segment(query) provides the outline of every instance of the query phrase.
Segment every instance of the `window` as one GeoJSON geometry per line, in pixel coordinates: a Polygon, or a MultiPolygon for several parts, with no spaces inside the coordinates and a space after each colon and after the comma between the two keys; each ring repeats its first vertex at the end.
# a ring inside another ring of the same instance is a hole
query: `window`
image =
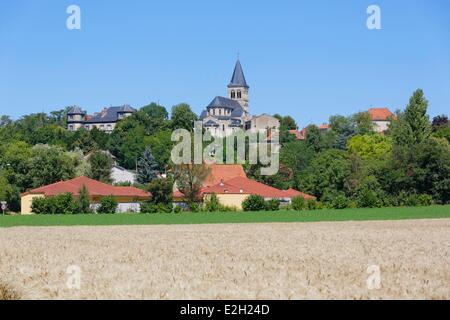
{"type": "Polygon", "coordinates": [[[240,99],[241,99],[241,92],[239,89],[237,92],[237,98],[240,99]]]}
{"type": "Polygon", "coordinates": [[[103,130],[104,130],[104,125],[100,125],[100,129],[103,130]]]}
{"type": "Polygon", "coordinates": [[[73,115],[69,115],[68,118],[69,120],[73,120],[74,116],[73,118],[73,115]]]}
{"type": "Polygon", "coordinates": [[[69,125],[69,130],[72,131],[74,130],[74,126],[73,125],[69,125]]]}
{"type": "Polygon", "coordinates": [[[107,126],[107,130],[110,131],[111,131],[112,127],[111,124],[108,124],[107,126]]]}
{"type": "Polygon", "coordinates": [[[231,92],[231,99],[235,99],[236,95],[235,96],[235,92],[233,89],[231,92]]]}
{"type": "Polygon", "coordinates": [[[222,115],[222,109],[219,109],[219,115],[222,115]]]}
{"type": "Polygon", "coordinates": [[[89,125],[87,125],[86,124],[85,129],[89,130],[89,125]]]}

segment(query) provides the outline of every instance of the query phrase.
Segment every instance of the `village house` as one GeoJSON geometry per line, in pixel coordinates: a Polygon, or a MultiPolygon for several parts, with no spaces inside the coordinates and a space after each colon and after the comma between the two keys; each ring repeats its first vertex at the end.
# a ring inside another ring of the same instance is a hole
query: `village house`
{"type": "Polygon", "coordinates": [[[151,194],[135,187],[124,187],[114,186],[104,183],[82,176],[67,181],[63,181],[37,188],[21,194],[21,214],[25,215],[32,214],[32,203],[34,198],[41,197],[50,197],[65,193],[71,193],[74,197],[78,197],[84,185],[88,191],[92,209],[96,211],[103,197],[113,196],[118,203],[118,212],[140,212],[140,203],[149,200],[151,196],[151,194]]]}
{"type": "Polygon", "coordinates": [[[373,123],[375,132],[381,133],[385,132],[388,128],[392,120],[395,119],[395,115],[387,108],[372,108],[368,110],[368,111],[373,123]]]}
{"type": "MultiPolygon", "coordinates": [[[[261,196],[266,200],[276,199],[280,201],[281,205],[285,205],[290,203],[294,197],[302,197],[306,200],[315,199],[315,197],[293,189],[283,190],[278,189],[248,178],[242,166],[242,165],[216,165],[209,165],[211,171],[208,177],[203,184],[200,194],[203,202],[210,198],[212,194],[216,195],[220,203],[225,206],[234,207],[240,211],[242,208],[242,203],[249,195],[257,195],[261,196]]],[[[184,206],[184,196],[179,190],[174,191],[173,198],[176,205],[184,206]]]]}

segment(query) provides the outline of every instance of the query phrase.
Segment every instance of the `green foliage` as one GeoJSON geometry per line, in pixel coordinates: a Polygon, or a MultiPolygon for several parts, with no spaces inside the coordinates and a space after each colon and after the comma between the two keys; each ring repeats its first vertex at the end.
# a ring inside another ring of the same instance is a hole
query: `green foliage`
{"type": "Polygon", "coordinates": [[[171,213],[173,208],[171,204],[161,204],[163,203],[156,204],[150,201],[148,202],[141,203],[141,213],[149,214],[160,213],[171,213]]]}
{"type": "Polygon", "coordinates": [[[79,193],[80,193],[78,199],[79,212],[84,214],[91,213],[92,211],[90,207],[90,200],[88,191],[85,185],[84,184],[79,193]]]}
{"type": "Polygon", "coordinates": [[[212,193],[204,203],[204,205],[205,211],[210,212],[219,212],[221,208],[221,205],[218,198],[216,194],[212,193]]]}
{"type": "Polygon", "coordinates": [[[266,210],[266,204],[265,200],[262,196],[256,195],[249,195],[242,203],[242,207],[244,211],[262,211],[266,210]]]}
{"type": "Polygon", "coordinates": [[[171,117],[173,130],[180,129],[184,129],[192,131],[194,126],[194,122],[198,119],[197,115],[192,111],[189,105],[185,103],[181,103],[172,107],[172,115],[171,117]]]}
{"type": "Polygon", "coordinates": [[[330,149],[320,153],[313,159],[308,167],[298,178],[298,182],[299,189],[307,193],[314,195],[320,199],[324,194],[344,191],[345,187],[345,183],[350,174],[350,164],[348,160],[346,152],[334,149],[330,149]]]}
{"type": "Polygon", "coordinates": [[[277,199],[272,199],[265,201],[265,210],[268,211],[278,211],[280,208],[280,201],[277,199]]]}
{"type": "Polygon", "coordinates": [[[29,160],[29,167],[28,175],[33,187],[38,187],[50,184],[64,180],[69,180],[75,176],[75,168],[72,159],[59,147],[44,145],[35,145],[32,150],[32,156],[29,160]]]}
{"type": "Polygon", "coordinates": [[[341,193],[336,194],[331,196],[331,201],[328,202],[329,207],[335,209],[344,209],[349,207],[350,203],[349,199],[343,194],[341,193]]]}
{"type": "Polygon", "coordinates": [[[94,151],[89,155],[88,162],[90,166],[90,170],[88,176],[92,179],[107,183],[112,182],[110,177],[112,165],[112,160],[106,152],[102,151],[94,151]]]}
{"type": "Polygon", "coordinates": [[[164,179],[155,179],[147,186],[147,190],[152,194],[152,200],[151,202],[157,205],[159,204],[168,205],[172,203],[172,199],[173,183],[170,179],[164,179]]]}
{"type": "Polygon", "coordinates": [[[137,169],[137,181],[142,184],[146,184],[152,182],[155,178],[156,180],[159,170],[158,164],[153,156],[151,151],[149,147],[147,147],[144,152],[142,157],[138,160],[137,169]]]}
{"type": "Polygon", "coordinates": [[[323,209],[323,205],[315,199],[310,199],[306,201],[306,208],[309,210],[318,210],[323,209]]]}
{"type": "Polygon", "coordinates": [[[74,199],[71,193],[65,193],[50,197],[38,197],[33,199],[31,207],[33,213],[38,214],[75,214],[79,213],[79,207],[78,203],[74,199]]]}
{"type": "Polygon", "coordinates": [[[103,197],[101,200],[100,205],[97,211],[98,213],[105,214],[112,214],[116,213],[118,207],[118,203],[116,199],[111,195],[112,196],[103,197]]]}
{"type": "Polygon", "coordinates": [[[347,144],[347,148],[349,152],[355,154],[364,159],[375,158],[389,154],[392,150],[392,142],[390,138],[383,135],[373,134],[367,135],[357,135],[348,140],[347,144]]]}
{"type": "Polygon", "coordinates": [[[292,197],[292,201],[291,205],[292,209],[296,211],[300,211],[306,209],[307,204],[305,200],[302,196],[298,196],[293,198],[292,197]]]}
{"type": "Polygon", "coordinates": [[[377,180],[374,176],[369,176],[364,179],[362,183],[358,187],[355,197],[356,199],[356,203],[358,207],[371,207],[369,208],[378,207],[382,207],[383,203],[384,193],[380,185],[377,180]]]}

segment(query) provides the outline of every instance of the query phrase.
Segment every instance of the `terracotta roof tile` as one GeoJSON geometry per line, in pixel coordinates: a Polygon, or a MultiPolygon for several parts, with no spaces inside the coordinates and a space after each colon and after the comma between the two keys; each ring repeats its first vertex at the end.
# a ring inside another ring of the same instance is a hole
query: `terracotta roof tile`
{"type": "Polygon", "coordinates": [[[390,117],[392,117],[395,115],[387,108],[372,108],[368,110],[368,112],[370,116],[373,121],[388,121],[390,117]]]}
{"type": "Polygon", "coordinates": [[[151,196],[151,194],[135,187],[117,187],[82,176],[83,177],[78,177],[71,180],[59,182],[45,186],[28,191],[27,194],[43,194],[46,196],[52,196],[64,193],[71,193],[75,196],[79,195],[79,192],[84,185],[88,190],[90,196],[106,196],[110,195],[117,196],[136,197],[141,198],[147,198],[151,196]]]}

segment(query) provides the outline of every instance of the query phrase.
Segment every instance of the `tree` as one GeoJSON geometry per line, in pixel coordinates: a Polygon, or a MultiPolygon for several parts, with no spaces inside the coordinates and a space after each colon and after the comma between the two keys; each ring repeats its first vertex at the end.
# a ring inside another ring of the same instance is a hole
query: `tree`
{"type": "Polygon", "coordinates": [[[413,94],[409,101],[409,103],[404,112],[399,112],[397,115],[397,120],[393,121],[391,128],[391,133],[396,145],[403,146],[409,146],[423,142],[430,137],[431,131],[431,127],[427,113],[428,102],[425,98],[422,90],[418,89],[413,94]]]}
{"type": "Polygon", "coordinates": [[[351,172],[350,163],[347,157],[347,153],[341,150],[330,149],[320,153],[313,159],[308,167],[297,179],[297,185],[299,189],[312,194],[319,198],[320,198],[325,194],[332,194],[346,190],[345,189],[345,183],[351,172]]]}
{"type": "Polygon", "coordinates": [[[90,207],[90,201],[89,194],[88,190],[84,184],[83,186],[80,190],[78,199],[79,213],[85,213],[83,214],[91,213],[92,211],[90,207]]]}
{"type": "Polygon", "coordinates": [[[432,127],[433,131],[436,131],[442,128],[448,128],[450,125],[449,121],[447,116],[443,114],[444,115],[441,115],[434,117],[432,123],[432,127]]]}
{"type": "Polygon", "coordinates": [[[9,125],[13,123],[12,119],[9,116],[5,115],[1,115],[3,116],[0,116],[0,127],[4,127],[9,125]]]}
{"type": "Polygon", "coordinates": [[[88,160],[90,167],[89,178],[103,182],[109,183],[111,180],[110,176],[112,167],[112,161],[109,155],[104,151],[94,151],[89,155],[88,160]]]}
{"type": "Polygon", "coordinates": [[[29,170],[27,175],[32,182],[32,187],[38,187],[73,178],[75,175],[75,167],[71,158],[59,147],[44,145],[35,145],[32,150],[32,156],[29,162],[29,170]]]}
{"type": "Polygon", "coordinates": [[[148,185],[147,189],[152,195],[152,203],[156,204],[169,205],[172,203],[173,183],[170,179],[164,179],[155,179],[148,185]]]}
{"type": "Polygon", "coordinates": [[[144,152],[142,157],[138,160],[137,167],[137,181],[142,184],[147,184],[156,179],[159,172],[159,168],[158,164],[153,156],[151,151],[149,147],[147,147],[144,152]]]}
{"type": "Polygon", "coordinates": [[[194,126],[194,122],[198,119],[197,115],[192,111],[189,105],[185,103],[181,103],[172,107],[172,114],[171,118],[172,122],[172,127],[174,130],[179,129],[184,129],[192,131],[194,126]]]}
{"type": "Polygon", "coordinates": [[[280,125],[280,130],[295,130],[297,129],[297,125],[294,119],[290,116],[285,116],[281,118],[280,125]]]}
{"type": "Polygon", "coordinates": [[[356,154],[360,157],[364,159],[375,158],[386,155],[392,151],[392,141],[390,138],[383,135],[376,134],[368,134],[364,135],[357,135],[348,140],[347,144],[347,148],[350,153],[356,154]]]}
{"type": "Polygon", "coordinates": [[[183,194],[185,199],[188,206],[192,209],[195,204],[201,201],[200,193],[203,183],[210,173],[210,169],[204,164],[200,165],[195,164],[191,165],[187,164],[183,164],[175,166],[174,171],[174,175],[177,187],[179,191],[183,194]]]}
{"type": "Polygon", "coordinates": [[[98,213],[107,214],[112,214],[116,213],[118,207],[118,203],[116,199],[111,195],[110,196],[104,197],[101,200],[100,206],[97,211],[98,213]]]}

